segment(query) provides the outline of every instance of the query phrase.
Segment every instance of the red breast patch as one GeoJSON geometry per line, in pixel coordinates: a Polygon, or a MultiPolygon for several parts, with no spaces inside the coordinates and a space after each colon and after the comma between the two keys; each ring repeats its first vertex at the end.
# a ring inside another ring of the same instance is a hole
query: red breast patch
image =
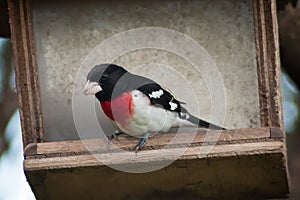
{"type": "Polygon", "coordinates": [[[121,95],[121,96],[110,101],[101,102],[101,106],[106,116],[112,120],[116,121],[121,124],[124,125],[131,119],[133,114],[134,114],[134,109],[132,97],[131,93],[125,93],[121,95]]]}

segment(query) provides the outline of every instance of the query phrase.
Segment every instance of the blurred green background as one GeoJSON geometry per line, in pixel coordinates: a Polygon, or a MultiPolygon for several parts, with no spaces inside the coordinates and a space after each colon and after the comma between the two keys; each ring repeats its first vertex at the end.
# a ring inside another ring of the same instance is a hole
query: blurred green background
{"type": "MultiPolygon", "coordinates": [[[[24,200],[35,199],[25,177],[23,170],[23,150],[19,117],[17,105],[17,97],[15,85],[13,58],[8,21],[6,0],[0,0],[0,200],[16,200],[20,199],[24,200]]],[[[299,95],[300,81],[300,0],[278,0],[277,3],[279,28],[279,32],[282,69],[282,77],[281,81],[282,85],[285,128],[287,137],[288,159],[289,168],[291,183],[291,194],[289,199],[300,199],[300,124],[299,111],[300,99],[299,95]]]]}

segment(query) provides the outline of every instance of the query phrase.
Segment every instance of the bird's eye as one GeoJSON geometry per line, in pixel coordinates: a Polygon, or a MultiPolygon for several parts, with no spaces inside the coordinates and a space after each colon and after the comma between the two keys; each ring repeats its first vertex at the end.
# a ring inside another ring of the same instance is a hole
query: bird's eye
{"type": "Polygon", "coordinates": [[[105,79],[108,78],[108,74],[107,73],[103,73],[101,79],[105,79]]]}

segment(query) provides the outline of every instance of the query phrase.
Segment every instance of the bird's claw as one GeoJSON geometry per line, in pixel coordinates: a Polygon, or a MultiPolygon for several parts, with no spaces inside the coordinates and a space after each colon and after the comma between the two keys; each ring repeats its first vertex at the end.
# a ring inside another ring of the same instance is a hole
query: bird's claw
{"type": "Polygon", "coordinates": [[[125,133],[119,132],[115,132],[115,133],[111,135],[107,135],[105,138],[106,142],[107,146],[106,144],[107,148],[107,151],[110,151],[110,146],[112,142],[113,138],[114,139],[118,140],[118,136],[123,134],[125,133]]]}
{"type": "Polygon", "coordinates": [[[115,138],[115,134],[107,136],[107,138],[109,143],[115,138]]]}
{"type": "Polygon", "coordinates": [[[142,150],[142,149],[145,145],[148,140],[148,136],[141,138],[138,143],[135,147],[135,153],[137,154],[138,151],[142,150]]]}

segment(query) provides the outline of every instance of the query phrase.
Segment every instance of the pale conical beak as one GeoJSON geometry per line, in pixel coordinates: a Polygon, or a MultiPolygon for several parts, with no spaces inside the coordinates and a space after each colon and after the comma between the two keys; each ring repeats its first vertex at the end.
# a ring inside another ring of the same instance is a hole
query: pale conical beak
{"type": "Polygon", "coordinates": [[[94,95],[99,92],[103,90],[102,89],[98,83],[96,82],[91,82],[88,80],[84,88],[84,94],[87,95],[94,95]]]}

